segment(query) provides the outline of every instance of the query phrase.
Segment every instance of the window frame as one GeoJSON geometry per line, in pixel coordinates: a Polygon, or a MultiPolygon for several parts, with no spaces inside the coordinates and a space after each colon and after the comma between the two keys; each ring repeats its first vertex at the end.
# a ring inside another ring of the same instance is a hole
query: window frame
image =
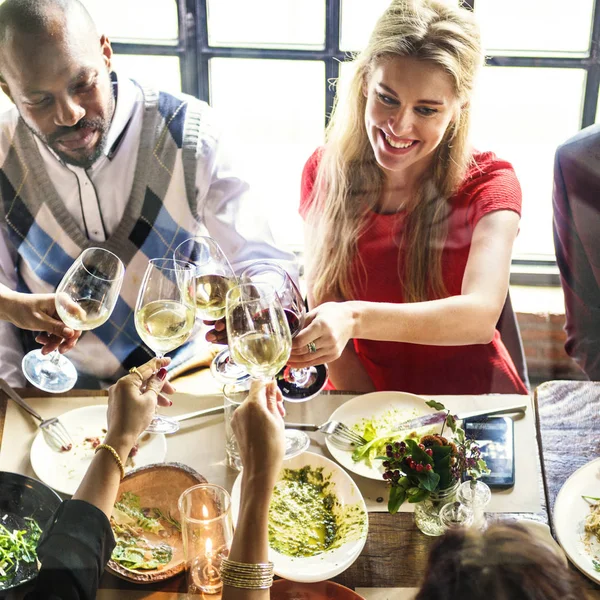
{"type": "MultiPolygon", "coordinates": [[[[208,35],[208,0],[172,0],[177,2],[179,29],[177,45],[152,44],[125,42],[112,43],[115,52],[125,54],[177,56],[180,60],[182,91],[210,103],[210,74],[209,63],[212,58],[262,59],[316,61],[325,62],[325,81],[326,113],[323,120],[326,126],[334,104],[335,87],[329,83],[339,78],[340,64],[348,58],[349,53],[340,50],[341,0],[325,0],[325,46],[316,50],[225,46],[210,46],[208,35]]],[[[566,55],[562,53],[529,53],[520,56],[490,52],[486,54],[486,65],[501,67],[571,68],[585,70],[586,76],[580,127],[584,128],[595,123],[600,86],[600,0],[594,0],[590,41],[588,52],[580,54],[566,55]]],[[[541,257],[515,256],[512,261],[511,282],[523,285],[560,285],[555,258],[549,254],[541,257]]],[[[475,2],[481,2],[486,0],[463,0],[463,6],[471,10],[475,10],[475,2]]]]}

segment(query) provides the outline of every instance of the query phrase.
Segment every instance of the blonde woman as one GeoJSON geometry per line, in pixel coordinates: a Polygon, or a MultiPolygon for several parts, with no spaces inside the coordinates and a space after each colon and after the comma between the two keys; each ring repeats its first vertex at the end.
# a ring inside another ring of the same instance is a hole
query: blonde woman
{"type": "Polygon", "coordinates": [[[338,388],[362,391],[393,389],[425,394],[446,393],[528,393],[495,327],[507,295],[512,246],[518,231],[521,206],[520,186],[510,164],[487,152],[477,152],[469,146],[469,104],[476,74],[483,61],[478,28],[471,13],[453,1],[429,0],[394,0],[375,26],[367,47],[355,60],[355,73],[346,99],[337,103],[327,131],[325,146],[313,154],[304,168],[300,211],[305,219],[310,311],[305,329],[295,338],[291,364],[293,368],[329,362],[331,382],[338,388]]]}

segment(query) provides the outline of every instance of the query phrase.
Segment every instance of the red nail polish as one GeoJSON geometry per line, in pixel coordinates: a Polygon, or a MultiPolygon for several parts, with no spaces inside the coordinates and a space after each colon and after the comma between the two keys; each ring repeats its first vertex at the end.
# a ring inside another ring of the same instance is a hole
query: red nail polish
{"type": "Polygon", "coordinates": [[[163,366],[157,373],[158,378],[162,381],[166,378],[167,375],[167,371],[163,366]]]}
{"type": "Polygon", "coordinates": [[[169,400],[169,406],[172,406],[173,402],[174,401],[169,400]]]}

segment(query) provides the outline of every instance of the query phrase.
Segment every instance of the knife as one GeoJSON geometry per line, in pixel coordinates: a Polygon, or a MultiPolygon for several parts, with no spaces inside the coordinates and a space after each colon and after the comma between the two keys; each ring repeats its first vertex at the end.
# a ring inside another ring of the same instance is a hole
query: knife
{"type": "MultiPolygon", "coordinates": [[[[438,411],[432,414],[419,417],[400,423],[394,427],[394,431],[408,430],[412,430],[441,423],[447,418],[447,411],[438,411]]],[[[462,420],[475,417],[517,413],[525,413],[528,405],[513,405],[495,409],[486,409],[475,411],[459,413],[455,415],[457,420],[462,420]]]]}
{"type": "Polygon", "coordinates": [[[169,418],[179,422],[203,416],[208,416],[218,414],[224,411],[224,405],[222,405],[211,408],[197,411],[174,416],[169,418]]]}

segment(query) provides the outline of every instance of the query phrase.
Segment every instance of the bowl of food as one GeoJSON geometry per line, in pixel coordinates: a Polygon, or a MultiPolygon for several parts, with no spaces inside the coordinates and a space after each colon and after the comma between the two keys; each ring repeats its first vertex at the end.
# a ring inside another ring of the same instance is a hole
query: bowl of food
{"type": "Polygon", "coordinates": [[[178,505],[180,494],[191,486],[206,482],[205,478],[189,467],[178,463],[162,463],[138,468],[127,474],[120,485],[110,522],[116,542],[116,546],[108,563],[108,569],[121,578],[137,583],[152,583],[170,578],[185,570],[185,560],[181,530],[181,521],[178,505]]]}
{"type": "Polygon", "coordinates": [[[31,580],[36,577],[38,570],[36,549],[38,541],[48,522],[61,503],[61,498],[50,488],[36,479],[10,472],[0,472],[0,591],[8,590],[31,580]]]}
{"type": "MultiPolygon", "coordinates": [[[[305,452],[285,462],[274,490],[269,512],[269,558],[274,564],[275,574],[291,581],[309,583],[327,580],[342,572],[352,564],[360,554],[365,544],[368,530],[368,517],[364,500],[355,483],[342,468],[332,461],[320,455],[305,452]]],[[[232,494],[232,512],[235,523],[239,513],[241,482],[241,473],[234,483],[232,494]]]]}

